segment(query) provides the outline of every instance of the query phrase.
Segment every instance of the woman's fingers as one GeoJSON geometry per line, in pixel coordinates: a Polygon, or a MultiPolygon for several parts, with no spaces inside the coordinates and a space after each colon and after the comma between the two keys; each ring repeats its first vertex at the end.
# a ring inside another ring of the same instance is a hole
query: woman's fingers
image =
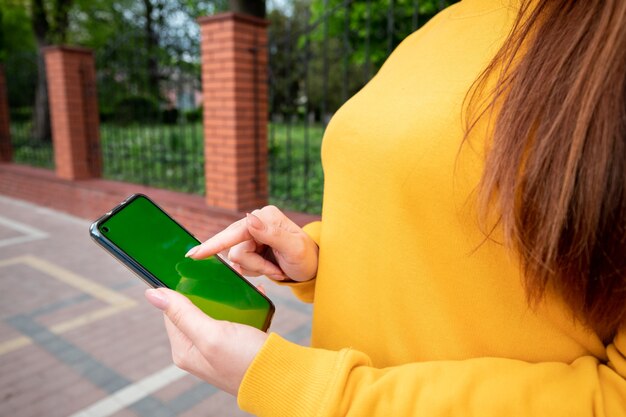
{"type": "Polygon", "coordinates": [[[300,250],[297,239],[302,232],[300,228],[276,208],[271,205],[260,210],[257,210],[246,216],[246,220],[248,231],[255,240],[269,246],[278,252],[287,255],[300,250]]]}
{"type": "Polygon", "coordinates": [[[284,277],[284,273],[277,265],[266,259],[263,256],[256,252],[257,245],[251,241],[247,241],[232,247],[227,258],[239,266],[238,267],[242,270],[240,272],[247,276],[254,276],[265,275],[275,277],[284,277]]]}
{"type": "MultiPolygon", "coordinates": [[[[316,243],[298,226],[282,214],[274,207],[270,206],[247,215],[248,229],[254,240],[270,247],[273,255],[284,276],[297,281],[305,281],[314,277],[317,271],[318,249],[316,243]]],[[[273,274],[266,274],[271,278],[279,280],[278,276],[270,276],[273,274]]],[[[265,255],[262,259],[268,259],[265,255]]]]}
{"type": "Polygon", "coordinates": [[[146,299],[154,306],[162,310],[172,324],[189,340],[190,344],[194,345],[203,352],[210,350],[213,338],[220,327],[215,325],[215,321],[200,310],[185,296],[167,288],[158,288],[156,289],[148,289],[145,293],[146,299]]]}
{"type": "Polygon", "coordinates": [[[223,230],[201,244],[189,250],[186,255],[194,259],[204,259],[230,248],[247,240],[255,239],[259,242],[266,244],[279,251],[289,251],[289,233],[294,233],[300,230],[298,226],[290,220],[277,208],[273,206],[268,206],[259,210],[255,210],[252,215],[248,214],[245,218],[235,222],[223,230]],[[251,231],[255,234],[253,238],[251,231]]]}
{"type": "Polygon", "coordinates": [[[204,259],[230,248],[244,241],[252,239],[252,237],[248,231],[246,219],[241,219],[215,235],[201,244],[191,249],[187,252],[186,256],[195,259],[204,259]]]}
{"type": "Polygon", "coordinates": [[[165,322],[172,349],[172,357],[177,366],[236,396],[243,376],[267,338],[267,334],[257,329],[244,325],[215,320],[206,315],[195,306],[183,295],[165,288],[146,290],[145,296],[151,304],[163,311],[166,317],[165,322]]]}
{"type": "Polygon", "coordinates": [[[317,271],[318,251],[316,243],[298,226],[289,219],[277,208],[273,206],[267,206],[248,215],[243,219],[236,222],[203,243],[191,249],[186,255],[194,259],[203,259],[232,248],[229,257],[232,261],[240,265],[241,270],[244,274],[252,276],[265,275],[275,280],[283,280],[288,278],[298,281],[305,281],[314,277],[317,271]],[[269,251],[265,253],[262,249],[269,251]]]}

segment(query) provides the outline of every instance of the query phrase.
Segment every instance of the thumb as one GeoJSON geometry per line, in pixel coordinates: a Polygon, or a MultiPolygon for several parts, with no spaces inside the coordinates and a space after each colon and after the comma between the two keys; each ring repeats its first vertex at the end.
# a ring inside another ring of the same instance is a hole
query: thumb
{"type": "Polygon", "coordinates": [[[145,298],[154,306],[161,310],[176,327],[196,346],[202,350],[216,334],[218,329],[217,322],[199,309],[185,296],[175,291],[165,288],[157,288],[145,290],[145,298]]]}

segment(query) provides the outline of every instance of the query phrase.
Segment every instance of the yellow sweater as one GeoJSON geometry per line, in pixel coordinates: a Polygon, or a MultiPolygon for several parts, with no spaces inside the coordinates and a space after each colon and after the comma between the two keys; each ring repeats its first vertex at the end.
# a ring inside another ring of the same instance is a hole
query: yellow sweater
{"type": "Polygon", "coordinates": [[[463,131],[462,106],[467,90],[498,49],[508,33],[518,10],[503,0],[466,0],[445,10],[399,46],[373,80],[337,112],[326,130],[322,152],[325,177],[323,220],[306,228],[321,247],[317,279],[292,286],[298,297],[315,304],[311,347],[301,347],[272,334],[246,374],[238,395],[241,409],[262,416],[586,416],[626,416],[626,327],[610,345],[605,347],[597,336],[572,319],[561,301],[551,295],[537,309],[528,308],[515,256],[496,243],[485,241],[477,226],[473,192],[480,177],[485,138],[476,137],[459,152],[463,131]]]}

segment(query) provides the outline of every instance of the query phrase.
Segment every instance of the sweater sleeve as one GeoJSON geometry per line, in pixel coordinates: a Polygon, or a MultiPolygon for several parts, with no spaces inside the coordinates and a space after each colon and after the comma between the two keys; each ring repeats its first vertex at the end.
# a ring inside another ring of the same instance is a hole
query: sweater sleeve
{"type": "Polygon", "coordinates": [[[440,361],[413,363],[382,369],[374,368],[365,354],[352,350],[331,351],[299,346],[272,334],[247,372],[240,388],[238,399],[240,408],[261,417],[354,416],[458,416],[469,417],[532,416],[569,417],[598,416],[613,417],[626,415],[626,330],[624,327],[612,344],[607,347],[608,363],[602,363],[593,356],[580,357],[569,364],[558,362],[529,363],[517,360],[497,358],[479,358],[460,361],[440,361]]]}
{"type": "MultiPolygon", "coordinates": [[[[290,287],[295,296],[302,301],[308,303],[313,303],[314,297],[316,278],[311,279],[311,280],[303,282],[275,282],[279,285],[290,287]]],[[[304,226],[303,229],[314,241],[319,247],[320,243],[321,225],[321,221],[315,221],[304,226]]]]}
{"type": "Polygon", "coordinates": [[[303,227],[304,232],[308,234],[315,242],[318,246],[319,248],[320,242],[321,228],[322,222],[320,221],[316,221],[308,224],[303,227]]]}

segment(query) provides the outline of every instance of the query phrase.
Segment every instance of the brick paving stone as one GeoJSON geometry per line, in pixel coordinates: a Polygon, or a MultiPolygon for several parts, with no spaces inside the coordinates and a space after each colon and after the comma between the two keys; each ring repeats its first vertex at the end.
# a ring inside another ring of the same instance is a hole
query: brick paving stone
{"type": "Polygon", "coordinates": [[[123,409],[111,415],[110,417],[136,417],[139,415],[128,409],[123,409]]]}
{"type": "Polygon", "coordinates": [[[47,304],[67,298],[80,295],[80,291],[56,280],[44,273],[24,264],[15,264],[6,266],[0,267],[0,275],[3,283],[2,296],[4,300],[19,300],[19,303],[16,302],[0,303],[0,318],[6,318],[17,314],[26,313],[47,304]]]}
{"type": "Polygon", "coordinates": [[[292,310],[286,311],[282,310],[277,312],[272,323],[272,331],[276,332],[280,334],[285,334],[295,330],[310,323],[310,316],[300,312],[292,310]]]}
{"type": "Polygon", "coordinates": [[[75,408],[81,407],[96,399],[103,397],[106,393],[79,376],[73,370],[57,360],[49,354],[36,346],[31,346],[38,351],[27,355],[32,363],[41,365],[37,367],[24,367],[19,370],[8,375],[3,375],[3,380],[9,383],[0,387],[0,397],[2,404],[16,410],[21,410],[25,408],[36,410],[32,411],[32,415],[67,415],[75,408]],[[38,404],[44,403],[46,404],[60,401],[60,399],[65,399],[56,407],[54,412],[44,413],[38,404]],[[65,400],[75,387],[80,389],[81,395],[70,401],[65,400]]]}
{"type": "MultiPolygon", "coordinates": [[[[4,321],[0,320],[0,344],[21,336],[23,335],[17,331],[13,328],[5,323],[4,321]]],[[[0,365],[2,362],[0,358],[0,360],[0,365]]]]}
{"type": "MultiPolygon", "coordinates": [[[[6,289],[0,295],[0,343],[26,335],[33,338],[33,342],[0,355],[0,416],[22,417],[65,416],[86,408],[116,391],[122,389],[171,365],[171,354],[161,314],[145,302],[143,294],[147,286],[91,241],[88,235],[89,220],[79,219],[45,208],[0,196],[0,212],[3,219],[20,223],[40,232],[37,239],[0,247],[0,260],[28,255],[36,257],[116,292],[136,302],[135,306],[56,335],[49,330],[51,326],[108,307],[106,303],[39,270],[23,264],[0,267],[0,279],[6,289]]],[[[192,416],[240,417],[248,416],[237,408],[236,399],[191,376],[184,376],[112,415],[116,417],[167,417],[179,415],[192,416]]],[[[306,340],[310,322],[311,307],[297,301],[288,288],[275,286],[264,279],[250,279],[255,284],[263,282],[269,297],[275,301],[277,311],[272,330],[287,336],[306,340]]],[[[0,228],[0,241],[17,236],[22,232],[2,224],[0,228]]]]}
{"type": "Polygon", "coordinates": [[[23,236],[23,233],[17,230],[8,227],[4,225],[0,224],[0,241],[2,240],[23,236]]]}
{"type": "Polygon", "coordinates": [[[97,388],[89,382],[82,379],[78,383],[71,385],[64,386],[64,398],[72,404],[72,408],[78,410],[106,397],[107,393],[101,389],[97,388]]]}
{"type": "Polygon", "coordinates": [[[199,416],[214,417],[226,416],[233,417],[249,417],[251,415],[240,410],[237,405],[236,398],[228,394],[221,392],[219,392],[204,400],[189,410],[181,414],[180,417],[195,417],[199,416]]]}
{"type": "Polygon", "coordinates": [[[162,317],[157,317],[156,322],[149,324],[139,321],[128,321],[127,325],[110,327],[106,326],[94,326],[89,335],[79,335],[78,331],[69,333],[66,338],[82,349],[89,352],[96,359],[121,375],[131,380],[138,380],[171,364],[171,359],[168,340],[162,328],[162,317]]]}
{"type": "Polygon", "coordinates": [[[200,383],[200,380],[192,375],[188,375],[172,383],[154,393],[154,397],[166,403],[172,400],[186,391],[190,389],[200,383]]]}
{"type": "Polygon", "coordinates": [[[0,356],[0,400],[6,389],[11,389],[11,385],[20,380],[28,380],[44,370],[60,364],[58,360],[36,345],[30,345],[13,351],[0,356]]]}
{"type": "Polygon", "coordinates": [[[64,307],[56,309],[54,312],[38,317],[37,321],[44,326],[48,327],[73,319],[77,317],[103,308],[108,306],[108,304],[98,299],[81,297],[77,297],[75,298],[81,301],[76,302],[72,302],[68,305],[64,307]]]}
{"type": "Polygon", "coordinates": [[[87,388],[81,388],[88,384],[84,381],[74,386],[80,387],[81,394],[77,396],[71,396],[70,393],[72,385],[52,395],[48,395],[30,404],[27,408],[29,412],[24,414],[24,416],[35,417],[61,417],[70,415],[82,409],[92,403],[104,397],[107,394],[91,385],[87,388]]]}
{"type": "Polygon", "coordinates": [[[159,361],[150,360],[139,354],[111,366],[125,376],[133,380],[138,380],[152,374],[157,372],[171,364],[171,358],[169,355],[165,356],[159,361]]]}
{"type": "MultiPolygon", "coordinates": [[[[173,399],[168,402],[168,407],[180,414],[187,412],[189,410],[194,409],[197,405],[210,398],[218,392],[216,388],[204,382],[201,382],[183,392],[173,399]]],[[[204,414],[208,414],[205,411],[204,414]]]]}

